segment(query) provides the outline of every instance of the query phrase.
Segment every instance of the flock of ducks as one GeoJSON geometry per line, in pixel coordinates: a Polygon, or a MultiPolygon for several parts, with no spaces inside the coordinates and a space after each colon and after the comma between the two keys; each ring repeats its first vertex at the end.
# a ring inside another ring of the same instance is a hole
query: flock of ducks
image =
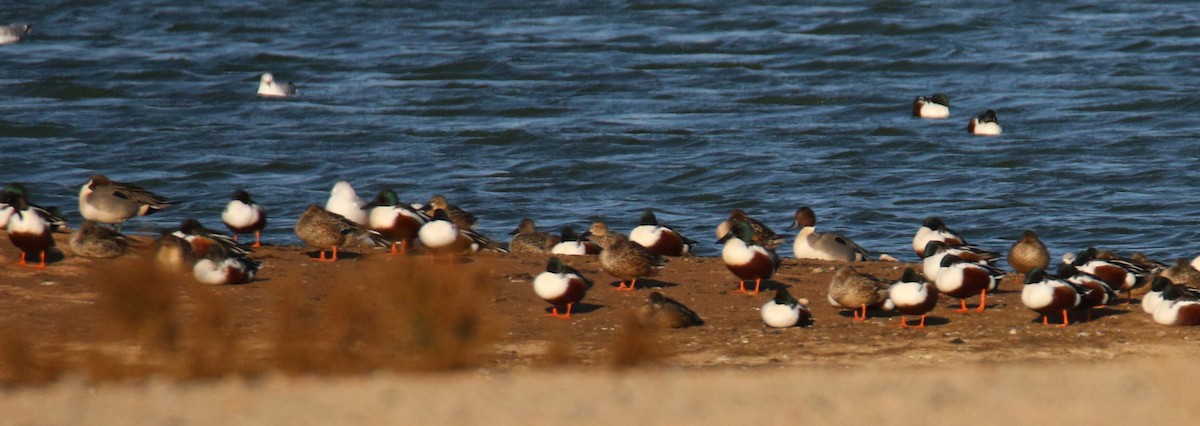
{"type": "MultiPolygon", "coordinates": [[[[1002,257],[1025,280],[1020,299],[1027,307],[1043,316],[1043,324],[1069,325],[1073,312],[1090,320],[1094,309],[1114,303],[1122,291],[1128,304],[1134,289],[1149,285],[1141,306],[1158,323],[1169,325],[1200,325],[1200,272],[1184,258],[1171,267],[1136,255],[1127,259],[1093,248],[1064,255],[1053,274],[1048,250],[1033,231],[1025,231],[1005,255],[975,247],[936,216],[925,220],[912,239],[912,249],[922,260],[919,269],[907,268],[897,280],[886,279],[859,272],[850,264],[837,269],[830,282],[826,298],[832,307],[852,311],[854,321],[866,320],[871,309],[898,310],[902,315],[900,327],[909,327],[908,315],[921,317],[914,327],[921,328],[942,295],[960,300],[960,313],[985,311],[988,297],[1007,273],[996,265],[1002,257]],[[973,310],[966,303],[978,294],[979,302],[973,310]]],[[[362,200],[348,181],[334,184],[324,206],[310,203],[294,224],[294,233],[307,245],[317,249],[314,261],[337,262],[340,247],[377,247],[398,254],[417,252],[451,258],[481,251],[551,254],[545,270],[533,279],[533,292],[553,306],[549,316],[569,319],[574,305],[580,303],[595,284],[563,261],[566,257],[597,255],[602,270],[619,280],[617,291],[636,291],[639,278],[653,277],[668,264],[668,258],[689,255],[697,242],[660,223],[652,210],[644,211],[638,225],[627,234],[611,230],[599,220],[579,235],[568,225],[558,236],[539,231],[532,219],[522,219],[506,246],[474,230],[479,221],[474,215],[437,194],[424,204],[404,204],[391,189],[382,190],[370,203],[362,200]]],[[[232,195],[221,216],[231,235],[206,228],[196,218],[185,219],[177,230],[162,232],[156,243],[155,259],[170,267],[190,271],[197,281],[216,285],[252,282],[262,263],[248,257],[252,249],[261,246],[261,233],[267,222],[267,212],[241,188],[232,195]],[[239,244],[239,235],[254,234],[254,244],[239,244]]],[[[106,259],[120,256],[136,242],[120,232],[122,222],[171,207],[174,203],[141,187],[95,175],[79,188],[79,212],[85,221],[68,238],[72,255],[106,259]]],[[[775,249],[787,239],[738,208],[717,226],[722,261],[740,282],[735,292],[756,295],[778,271],[781,263],[775,249]]],[[[23,184],[10,183],[0,193],[0,227],[21,252],[20,265],[46,268],[47,254],[56,250],[52,233],[69,231],[58,210],[33,204],[23,184]]],[[[866,261],[870,252],[843,235],[816,231],[816,213],[809,207],[798,208],[788,229],[798,229],[793,246],[795,258],[849,262],[866,261]]],[[[682,327],[704,324],[696,312],[660,293],[653,291],[637,315],[647,326],[682,327]]],[[[796,299],[783,287],[759,310],[765,324],[774,328],[806,325],[811,318],[807,299],[796,299]]]]}

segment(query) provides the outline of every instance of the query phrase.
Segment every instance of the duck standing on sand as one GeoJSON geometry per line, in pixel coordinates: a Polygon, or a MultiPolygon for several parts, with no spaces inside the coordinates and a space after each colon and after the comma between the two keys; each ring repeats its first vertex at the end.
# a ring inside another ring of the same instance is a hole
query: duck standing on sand
{"type": "Polygon", "coordinates": [[[737,221],[741,221],[748,222],[753,229],[753,234],[752,238],[754,243],[773,250],[786,241],[786,237],[775,233],[768,226],[757,220],[748,216],[748,215],[743,209],[733,209],[730,213],[729,217],[718,225],[716,232],[718,240],[730,232],[732,224],[737,221]]]}
{"type": "Polygon", "coordinates": [[[317,260],[324,262],[336,262],[338,258],[338,247],[343,246],[352,239],[366,240],[379,247],[388,247],[391,243],[376,232],[363,229],[353,222],[340,215],[328,211],[316,204],[310,204],[294,226],[294,232],[305,244],[318,248],[321,254],[317,260]],[[327,248],[332,249],[332,255],[327,260],[325,252],[327,248]]]}
{"type": "Polygon", "coordinates": [[[234,193],[231,200],[227,204],[222,213],[222,221],[231,231],[234,242],[237,242],[238,234],[253,233],[255,237],[254,248],[261,247],[261,233],[267,222],[267,216],[264,209],[252,199],[249,193],[242,189],[238,189],[234,193]]]}
{"type": "Polygon", "coordinates": [[[431,219],[425,214],[411,207],[400,202],[395,192],[389,188],[381,191],[373,201],[365,206],[369,214],[370,229],[379,233],[384,237],[392,241],[390,253],[406,254],[409,248],[418,237],[419,230],[431,219]],[[396,249],[396,244],[400,244],[400,251],[396,249]]]}
{"type": "Polygon", "coordinates": [[[658,270],[663,269],[667,263],[667,258],[649,251],[638,243],[630,241],[622,234],[610,232],[604,240],[606,245],[601,244],[602,250],[599,256],[600,265],[604,271],[621,280],[620,286],[614,290],[623,291],[634,291],[638,278],[654,276],[658,270]],[[629,287],[625,286],[625,281],[629,281],[629,287]]]}
{"type": "Polygon", "coordinates": [[[968,313],[965,300],[977,294],[981,295],[981,301],[975,312],[983,312],[986,307],[986,297],[987,293],[996,289],[1003,272],[992,267],[966,261],[954,255],[948,255],[942,259],[941,267],[938,272],[934,282],[940,292],[952,297],[960,299],[961,308],[955,312],[968,313]]]}
{"type": "Polygon", "coordinates": [[[141,216],[148,215],[171,206],[171,202],[149,191],[134,185],[113,181],[101,174],[97,174],[81,187],[79,195],[79,210],[84,219],[102,223],[115,225],[118,231],[123,222],[135,216],[141,216]]]}
{"type": "Polygon", "coordinates": [[[630,231],[629,240],[638,243],[652,253],[667,256],[680,256],[690,253],[696,242],[683,236],[672,228],[660,224],[652,210],[648,209],[643,212],[638,226],[630,231]]]}
{"type": "Polygon", "coordinates": [[[1069,311],[1080,306],[1084,294],[1091,291],[1056,277],[1047,276],[1043,270],[1034,268],[1026,275],[1021,297],[1023,304],[1032,310],[1042,315],[1043,325],[1049,325],[1048,316],[1062,313],[1063,321],[1060,327],[1067,327],[1069,323],[1069,311]]]}
{"type": "Polygon", "coordinates": [[[853,317],[855,321],[864,321],[867,317],[867,309],[880,307],[886,310],[894,309],[893,305],[889,298],[889,285],[876,277],[868,274],[860,273],[851,266],[844,266],[837,270],[830,282],[828,292],[828,301],[833,308],[853,310],[853,317]],[[860,317],[859,312],[860,308],[862,312],[860,317]]]}
{"type": "Polygon", "coordinates": [[[1027,230],[1022,233],[1020,240],[1013,244],[1009,250],[1007,260],[1010,265],[1018,274],[1025,274],[1034,269],[1040,269],[1045,270],[1049,265],[1050,259],[1050,255],[1046,247],[1038,238],[1035,232],[1031,230],[1027,230]]]}
{"type": "Polygon", "coordinates": [[[645,304],[638,308],[635,314],[637,320],[642,326],[660,328],[682,328],[703,325],[704,321],[693,311],[681,303],[656,291],[650,294],[645,304]]]}
{"type": "Polygon", "coordinates": [[[431,197],[424,208],[424,213],[431,217],[433,216],[433,211],[440,209],[446,211],[449,218],[459,229],[473,229],[478,225],[478,220],[475,215],[463,209],[457,205],[449,203],[445,196],[440,194],[437,194],[431,197]]]}
{"type": "Polygon", "coordinates": [[[46,265],[46,252],[55,246],[51,231],[51,226],[28,201],[23,186],[12,183],[4,193],[4,203],[14,208],[12,215],[8,218],[7,231],[10,242],[22,251],[19,265],[28,265],[27,261],[30,254],[36,255],[40,261],[35,267],[39,269],[44,269],[46,265]]]}
{"type": "Polygon", "coordinates": [[[535,277],[533,281],[533,288],[536,294],[553,306],[553,311],[548,316],[565,319],[569,319],[573,305],[580,302],[593,285],[592,281],[585,278],[578,271],[563,264],[561,260],[556,257],[551,257],[548,262],[546,270],[535,277]],[[561,307],[564,313],[558,313],[561,307]]]}
{"type": "Polygon", "coordinates": [[[511,232],[512,238],[509,244],[509,251],[512,253],[523,253],[534,254],[547,253],[557,245],[561,240],[557,237],[545,232],[538,231],[533,220],[525,217],[519,224],[518,227],[511,232]]]}
{"type": "Polygon", "coordinates": [[[807,323],[811,318],[811,313],[808,306],[808,299],[796,299],[784,288],[779,288],[774,298],[766,302],[760,309],[760,314],[763,321],[767,326],[775,328],[786,328],[807,323]]]}
{"type": "Polygon", "coordinates": [[[908,328],[907,315],[920,315],[921,319],[916,328],[924,328],[926,316],[935,307],[939,297],[939,292],[934,284],[925,280],[913,268],[906,268],[900,280],[889,287],[889,298],[894,305],[896,310],[902,313],[902,317],[899,328],[908,328]]]}
{"type": "Polygon", "coordinates": [[[762,280],[769,279],[779,270],[780,260],[774,251],[753,242],[753,227],[746,221],[735,221],[732,225],[732,230],[717,242],[725,244],[722,250],[722,260],[729,270],[740,279],[737,292],[757,295],[760,291],[762,280]],[[750,279],[755,280],[755,289],[751,294],[745,289],[745,281],[750,279]]]}
{"type": "Polygon", "coordinates": [[[816,221],[815,212],[807,206],[803,206],[796,211],[793,224],[786,229],[790,230],[799,227],[800,230],[795,240],[793,249],[796,259],[811,259],[833,261],[845,261],[849,262],[866,260],[869,254],[865,249],[848,238],[837,233],[820,233],[815,230],[816,221]]]}

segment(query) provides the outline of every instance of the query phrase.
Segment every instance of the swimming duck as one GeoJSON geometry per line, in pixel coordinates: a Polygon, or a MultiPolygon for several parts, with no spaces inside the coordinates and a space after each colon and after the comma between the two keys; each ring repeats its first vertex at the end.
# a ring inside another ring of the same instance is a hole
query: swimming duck
{"type": "Polygon", "coordinates": [[[19,265],[27,265],[29,254],[36,254],[41,261],[35,267],[39,269],[44,269],[46,265],[46,252],[55,246],[51,231],[51,225],[28,202],[23,188],[19,185],[10,185],[8,190],[4,193],[5,203],[13,207],[14,211],[9,218],[6,230],[12,244],[22,251],[19,265]]]}
{"type": "Polygon", "coordinates": [[[796,211],[793,224],[786,229],[790,230],[799,227],[799,232],[794,243],[794,254],[797,259],[812,259],[834,261],[858,261],[867,260],[868,252],[863,248],[846,237],[835,233],[819,233],[815,231],[816,219],[815,214],[811,208],[804,206],[796,211]]]}
{"type": "Polygon", "coordinates": [[[257,272],[261,266],[261,262],[256,261],[244,256],[231,255],[224,257],[208,257],[198,260],[193,267],[193,276],[199,282],[212,285],[232,285],[250,283],[255,277],[257,272]]]}
{"type": "Polygon", "coordinates": [[[950,114],[949,109],[949,101],[945,94],[937,93],[929,98],[920,95],[914,99],[912,112],[914,117],[927,118],[948,118],[950,114]]]}
{"type": "Polygon", "coordinates": [[[1167,285],[1162,294],[1163,300],[1157,304],[1152,317],[1156,323],[1173,326],[1187,326],[1200,325],[1200,300],[1194,294],[1187,292],[1183,286],[1177,285],[1167,285]]]}
{"type": "Polygon", "coordinates": [[[352,239],[367,241],[379,247],[388,247],[392,243],[385,239],[377,232],[365,230],[353,222],[338,214],[329,212],[317,204],[310,204],[294,226],[294,232],[305,244],[318,248],[321,256],[315,260],[333,262],[337,261],[338,246],[343,246],[352,239]],[[325,252],[327,248],[332,248],[332,255],[327,260],[325,252]]]}
{"type": "Polygon", "coordinates": [[[1133,262],[1126,259],[1115,258],[1101,258],[1098,250],[1093,247],[1083,251],[1076,257],[1072,263],[1079,270],[1096,276],[1108,283],[1114,290],[1126,292],[1126,300],[1123,304],[1128,304],[1131,299],[1132,290],[1146,284],[1145,278],[1148,274],[1147,270],[1133,262]]]}
{"type": "Polygon", "coordinates": [[[446,211],[451,221],[460,229],[473,229],[478,223],[476,216],[468,212],[457,205],[449,203],[445,196],[438,194],[430,198],[425,207],[424,211],[427,215],[432,216],[434,210],[440,209],[446,211]]]}
{"type": "Polygon", "coordinates": [[[1034,269],[1045,269],[1049,266],[1050,256],[1046,247],[1038,238],[1035,232],[1031,230],[1025,230],[1022,234],[1020,240],[1013,244],[1009,250],[1007,259],[1009,263],[1018,274],[1025,274],[1034,269]]]}
{"type": "Polygon", "coordinates": [[[593,285],[592,281],[584,277],[576,270],[566,265],[556,257],[550,257],[545,271],[536,276],[533,281],[533,288],[536,294],[544,300],[553,305],[553,312],[547,316],[566,319],[570,318],[572,306],[582,300],[593,285]],[[558,313],[561,307],[564,313],[558,313]]]}
{"type": "Polygon", "coordinates": [[[81,215],[86,219],[101,223],[116,225],[118,230],[124,221],[135,216],[143,216],[171,206],[171,202],[149,191],[134,185],[113,181],[103,175],[97,174],[81,187],[79,195],[79,207],[81,215]]]}
{"type": "Polygon", "coordinates": [[[987,251],[974,246],[966,246],[962,245],[952,246],[948,246],[944,243],[940,241],[930,241],[926,246],[924,252],[927,256],[922,260],[923,268],[923,272],[927,280],[934,281],[941,267],[941,262],[945,256],[954,255],[965,261],[982,265],[993,267],[995,262],[999,258],[999,254],[987,251]]]}
{"type": "Polygon", "coordinates": [[[420,228],[430,220],[428,216],[408,205],[400,203],[395,192],[389,188],[381,191],[373,201],[364,206],[369,213],[369,222],[370,228],[393,242],[390,251],[392,253],[406,254],[409,246],[417,239],[420,228]],[[400,250],[395,249],[397,244],[401,246],[400,250]]]}
{"type": "Polygon", "coordinates": [[[15,43],[19,41],[32,30],[32,26],[25,24],[16,24],[0,25],[0,45],[15,43]]]}
{"type": "Polygon", "coordinates": [[[557,245],[561,240],[557,237],[545,232],[539,232],[533,220],[525,217],[519,224],[518,227],[511,232],[512,238],[509,244],[509,251],[512,253],[547,253],[557,245]]]}
{"type": "Polygon", "coordinates": [[[777,328],[786,328],[807,323],[811,317],[807,299],[796,299],[784,288],[779,288],[774,298],[766,302],[760,309],[761,318],[767,326],[777,328]]]}
{"type": "Polygon", "coordinates": [[[752,294],[759,294],[762,280],[769,279],[779,270],[780,260],[774,251],[753,242],[753,227],[746,221],[735,221],[730,232],[717,242],[725,244],[722,250],[722,260],[729,270],[740,279],[738,292],[748,293],[745,287],[745,281],[751,279],[755,280],[755,288],[752,294]]]}
{"type": "Polygon", "coordinates": [[[635,315],[637,319],[643,326],[661,328],[682,328],[703,325],[704,321],[694,312],[681,303],[656,291],[650,294],[645,304],[638,308],[635,315]]]}
{"type": "Polygon", "coordinates": [[[560,242],[551,249],[551,253],[557,255],[592,255],[599,254],[601,250],[600,246],[579,236],[569,225],[561,230],[560,242]]]}
{"type": "Polygon", "coordinates": [[[965,261],[955,255],[947,255],[942,260],[941,267],[935,278],[934,283],[940,292],[952,297],[960,299],[961,308],[955,312],[964,313],[968,312],[965,300],[978,294],[982,297],[976,312],[983,312],[986,307],[986,293],[995,289],[1003,276],[1003,272],[992,267],[965,261]]]}
{"type": "Polygon", "coordinates": [[[851,266],[844,266],[835,273],[830,282],[828,293],[828,300],[833,308],[854,310],[853,314],[855,322],[866,320],[868,308],[881,307],[888,310],[895,308],[888,297],[889,291],[889,285],[878,278],[868,274],[860,273],[851,266]],[[859,309],[863,310],[860,317],[859,309]]]}
{"type": "Polygon", "coordinates": [[[915,327],[924,329],[926,315],[935,307],[939,297],[939,293],[934,283],[926,282],[913,268],[906,268],[900,280],[892,284],[889,289],[889,297],[896,309],[902,313],[901,328],[908,328],[906,315],[921,315],[920,323],[915,327]]]}
{"type": "Polygon", "coordinates": [[[777,234],[766,225],[759,221],[748,216],[746,212],[741,209],[733,209],[730,213],[729,217],[718,225],[716,232],[718,239],[722,238],[729,233],[733,222],[740,221],[748,222],[753,227],[753,242],[769,249],[774,249],[786,241],[786,237],[777,234]]]}
{"type": "Polygon", "coordinates": [[[925,249],[930,241],[940,241],[950,246],[970,245],[959,234],[946,226],[940,218],[936,217],[929,217],[924,220],[922,225],[917,231],[914,237],[912,246],[918,257],[922,258],[926,257],[925,249]]]}
{"type": "Polygon", "coordinates": [[[1002,130],[995,112],[989,108],[984,114],[972,118],[968,125],[968,131],[973,134],[977,135],[992,136],[997,136],[1001,134],[1002,130]]]}
{"type": "Polygon", "coordinates": [[[369,226],[369,218],[367,210],[365,208],[366,203],[359,197],[354,189],[348,181],[340,181],[335,184],[331,190],[330,195],[325,206],[326,211],[340,215],[358,225],[365,227],[369,226]]]}
{"type": "Polygon", "coordinates": [[[72,233],[69,239],[69,246],[73,254],[83,257],[96,258],[114,258],[122,255],[131,244],[127,236],[119,232],[97,225],[94,221],[84,220],[79,228],[72,233]]]}
{"type": "Polygon", "coordinates": [[[1080,271],[1070,264],[1059,264],[1057,276],[1087,291],[1083,293],[1079,308],[1087,311],[1087,321],[1092,321],[1093,309],[1105,306],[1117,298],[1117,294],[1105,281],[1093,275],[1080,271]]]}
{"type": "Polygon", "coordinates": [[[261,233],[267,222],[267,216],[263,208],[252,199],[249,193],[242,189],[238,189],[234,193],[222,213],[222,222],[232,231],[233,241],[237,242],[238,234],[253,233],[255,237],[255,242],[251,247],[261,247],[261,233]]]}
{"type": "Polygon", "coordinates": [[[1037,268],[1031,270],[1026,275],[1021,295],[1022,302],[1027,307],[1042,315],[1044,325],[1049,325],[1048,317],[1061,312],[1063,321],[1060,327],[1065,327],[1069,325],[1069,315],[1068,311],[1080,306],[1084,294],[1090,291],[1062,279],[1046,275],[1044,270],[1037,268]]]}
{"type": "Polygon", "coordinates": [[[581,237],[597,245],[603,250],[603,248],[613,243],[618,238],[629,239],[623,234],[610,230],[604,222],[600,221],[594,221],[590,226],[588,230],[583,233],[581,237]]]}
{"type": "Polygon", "coordinates": [[[634,291],[638,278],[654,276],[658,270],[663,269],[667,263],[667,258],[649,251],[638,243],[628,240],[623,234],[615,233],[609,233],[611,237],[606,239],[607,246],[603,246],[599,258],[602,269],[609,274],[621,280],[620,285],[616,290],[623,291],[634,291]],[[630,282],[628,287],[624,287],[626,280],[630,282]]]}
{"type": "Polygon", "coordinates": [[[272,73],[263,73],[260,78],[260,85],[257,92],[258,96],[269,97],[289,97],[297,94],[297,90],[294,84],[290,82],[285,83],[276,81],[272,73]]]}
{"type": "Polygon", "coordinates": [[[670,227],[660,225],[652,210],[647,209],[642,214],[639,225],[630,232],[629,239],[643,246],[650,252],[665,256],[681,256],[690,252],[697,241],[686,238],[670,227]]]}

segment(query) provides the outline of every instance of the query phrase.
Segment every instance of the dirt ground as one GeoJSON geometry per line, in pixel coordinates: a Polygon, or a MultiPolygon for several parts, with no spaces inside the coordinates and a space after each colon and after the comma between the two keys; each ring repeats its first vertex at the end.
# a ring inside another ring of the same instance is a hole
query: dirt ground
{"type": "MultiPolygon", "coordinates": [[[[733,294],[738,282],[717,258],[674,258],[660,276],[641,280],[637,292],[612,292],[616,280],[600,270],[596,257],[565,257],[564,261],[598,283],[568,321],[543,316],[550,307],[532,293],[531,278],[544,269],[547,256],[483,254],[450,262],[364,250],[332,265],[311,261],[308,249],[287,246],[258,248],[252,255],[266,264],[257,281],[248,285],[211,287],[154,266],[150,246],[119,260],[92,260],[69,255],[43,270],[15,266],[18,251],[4,238],[0,243],[0,379],[0,424],[111,424],[115,422],[162,423],[206,424],[315,423],[559,423],[563,422],[663,424],[801,420],[947,424],[963,422],[1010,423],[1014,421],[1118,423],[1156,421],[1183,423],[1199,414],[1192,388],[1200,376],[1193,367],[1200,341],[1198,329],[1158,326],[1137,304],[1101,309],[1092,322],[1074,322],[1067,328],[1043,326],[1038,315],[1021,305],[1018,277],[1008,276],[983,313],[956,314],[957,301],[944,296],[923,329],[899,329],[899,314],[872,310],[868,321],[856,322],[824,301],[829,279],[843,263],[787,260],[762,295],[733,294]],[[685,303],[706,321],[701,327],[658,331],[633,327],[628,318],[653,289],[685,303]],[[761,324],[758,309],[779,286],[810,300],[814,321],[807,327],[771,329],[761,324]]],[[[890,281],[900,277],[904,263],[867,262],[855,267],[890,281]]]]}

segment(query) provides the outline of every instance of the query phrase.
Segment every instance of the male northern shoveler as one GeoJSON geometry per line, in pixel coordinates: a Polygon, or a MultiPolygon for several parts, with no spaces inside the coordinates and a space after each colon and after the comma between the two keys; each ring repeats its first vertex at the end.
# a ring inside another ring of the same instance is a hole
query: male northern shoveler
{"type": "Polygon", "coordinates": [[[72,233],[69,239],[69,246],[73,254],[83,257],[96,258],[112,258],[122,256],[131,243],[127,236],[121,233],[99,225],[95,222],[88,220],[84,220],[80,227],[72,233]]]}
{"type": "Polygon", "coordinates": [[[369,226],[369,218],[367,210],[365,208],[366,203],[359,197],[354,189],[348,181],[338,181],[331,190],[330,195],[325,206],[325,210],[331,213],[338,214],[356,224],[364,227],[369,226]]]}
{"type": "Polygon", "coordinates": [[[784,288],[779,288],[774,298],[766,302],[760,309],[761,318],[768,327],[783,328],[806,324],[811,318],[811,313],[808,306],[808,299],[796,299],[784,288]]]}
{"type": "Polygon", "coordinates": [[[917,231],[914,237],[912,246],[918,257],[922,258],[926,257],[925,249],[930,241],[940,241],[949,246],[969,245],[964,238],[957,233],[946,226],[940,218],[936,217],[929,217],[924,220],[922,225],[917,231]]]}
{"type": "Polygon", "coordinates": [[[1168,285],[1162,295],[1163,300],[1158,303],[1154,311],[1153,318],[1156,323],[1173,326],[1187,326],[1200,325],[1200,300],[1193,294],[1189,292],[1182,285],[1168,285]]]}
{"type": "Polygon", "coordinates": [[[646,327],[665,328],[682,328],[703,325],[704,321],[693,311],[681,303],[665,296],[656,291],[650,294],[645,304],[638,308],[635,315],[639,323],[646,327]]]}
{"type": "Polygon", "coordinates": [[[753,229],[753,242],[770,249],[774,249],[786,241],[786,237],[775,233],[766,225],[759,221],[748,216],[746,212],[741,209],[733,209],[730,213],[729,217],[718,225],[716,232],[718,240],[730,232],[732,223],[738,221],[744,221],[749,223],[753,229]]]}
{"type": "Polygon", "coordinates": [[[999,254],[987,251],[974,246],[959,245],[949,246],[940,241],[929,241],[924,251],[926,255],[922,262],[924,266],[922,270],[927,280],[933,282],[941,268],[941,263],[945,256],[954,255],[965,261],[991,267],[995,267],[995,263],[999,258],[999,254]]]}
{"type": "Polygon", "coordinates": [[[260,85],[257,92],[258,96],[269,97],[289,97],[297,94],[297,90],[294,84],[290,82],[277,82],[272,73],[263,73],[260,78],[260,85]]]}
{"type": "Polygon", "coordinates": [[[1069,311],[1080,306],[1084,294],[1091,291],[1060,278],[1049,276],[1041,268],[1035,268],[1026,275],[1021,295],[1021,299],[1025,306],[1042,315],[1044,325],[1049,325],[1048,316],[1062,313],[1063,321],[1060,327],[1065,327],[1069,325],[1069,311]]]}
{"type": "Polygon", "coordinates": [[[14,211],[9,218],[6,230],[12,244],[22,251],[19,265],[26,265],[30,253],[39,256],[40,262],[36,267],[41,269],[46,267],[46,252],[55,246],[52,234],[51,225],[28,201],[23,187],[13,183],[4,193],[4,203],[13,207],[14,211]]]}
{"type": "Polygon", "coordinates": [[[647,209],[643,212],[639,225],[630,232],[629,239],[643,246],[650,252],[665,256],[681,256],[690,252],[696,242],[683,236],[668,226],[660,225],[652,210],[647,209]]]}
{"type": "Polygon", "coordinates": [[[59,210],[55,207],[43,207],[34,203],[29,199],[28,194],[23,185],[19,183],[10,183],[0,190],[0,231],[7,229],[8,220],[16,212],[16,207],[8,204],[4,200],[9,198],[6,194],[13,192],[18,192],[25,195],[27,204],[50,225],[52,232],[59,232],[67,227],[67,221],[61,217],[59,210]]]}
{"type": "Polygon", "coordinates": [[[441,209],[434,209],[434,214],[430,221],[423,225],[418,232],[418,238],[423,247],[435,255],[455,256],[461,254],[474,253],[480,250],[485,249],[502,252],[506,251],[499,244],[468,228],[462,228],[453,223],[448,213],[441,209]]]}
{"type": "Polygon", "coordinates": [[[434,210],[440,209],[446,211],[451,221],[460,229],[473,229],[478,224],[478,220],[475,215],[461,208],[457,205],[448,203],[446,197],[440,194],[436,194],[430,198],[423,211],[428,215],[432,217],[434,210]]]}
{"type": "Polygon", "coordinates": [[[1083,251],[1076,257],[1072,263],[1079,270],[1096,276],[1108,283],[1114,290],[1126,292],[1126,300],[1123,304],[1128,304],[1132,297],[1132,290],[1146,284],[1145,277],[1149,274],[1146,269],[1130,260],[1117,258],[1101,258],[1098,250],[1093,247],[1083,251]]]}
{"type": "Polygon", "coordinates": [[[186,218],[182,222],[178,231],[174,235],[187,241],[192,247],[193,253],[198,257],[205,257],[222,258],[228,256],[246,256],[249,251],[236,243],[233,238],[205,227],[197,220],[193,218],[186,218]]]}
{"type": "Polygon", "coordinates": [[[620,286],[615,290],[634,291],[638,277],[651,277],[667,265],[667,258],[651,252],[641,245],[626,238],[623,234],[615,233],[608,233],[610,237],[605,239],[607,245],[603,246],[599,258],[602,269],[609,274],[621,280],[620,286]],[[630,282],[628,287],[624,286],[626,281],[630,282]]]}
{"type": "Polygon", "coordinates": [[[730,271],[740,279],[739,288],[736,292],[748,293],[745,287],[745,280],[755,279],[755,288],[752,294],[759,294],[762,280],[769,279],[778,271],[780,264],[780,259],[774,251],[753,242],[753,227],[746,221],[737,221],[733,223],[731,231],[717,242],[725,244],[722,250],[722,260],[730,271]]]}
{"type": "Polygon", "coordinates": [[[267,222],[267,216],[264,209],[252,199],[249,193],[242,189],[238,189],[234,193],[222,213],[222,221],[231,231],[235,243],[239,234],[248,233],[253,233],[255,237],[255,242],[252,247],[261,247],[261,233],[267,222]]]}
{"type": "Polygon", "coordinates": [[[1026,274],[1033,269],[1040,269],[1044,270],[1049,266],[1050,256],[1046,247],[1038,238],[1035,232],[1031,230],[1027,230],[1022,233],[1020,240],[1014,243],[1009,250],[1007,260],[1011,267],[1019,274],[1026,274]]]}
{"type": "Polygon", "coordinates": [[[922,96],[917,96],[913,102],[912,112],[914,117],[927,118],[948,118],[950,114],[949,109],[949,101],[945,94],[937,93],[929,98],[922,96]]]}
{"type": "Polygon", "coordinates": [[[297,221],[293,231],[303,242],[320,250],[318,261],[324,261],[333,262],[337,261],[338,246],[343,246],[352,239],[367,241],[378,247],[389,247],[391,243],[374,231],[367,231],[348,219],[338,214],[329,212],[317,204],[310,204],[297,221]],[[332,256],[327,259],[325,253],[326,249],[332,249],[332,256]]]}
{"type": "Polygon", "coordinates": [[[831,306],[840,309],[852,309],[855,321],[862,321],[866,319],[868,308],[881,307],[886,310],[894,309],[894,306],[888,297],[889,285],[878,278],[868,274],[860,273],[851,266],[844,266],[835,273],[830,282],[828,293],[828,300],[831,306]],[[861,308],[861,316],[858,314],[861,308]]]}
{"type": "Polygon", "coordinates": [[[981,296],[981,301],[975,312],[983,312],[986,307],[986,296],[987,292],[994,290],[1003,276],[1003,272],[992,267],[966,261],[954,255],[947,255],[942,260],[941,266],[934,280],[935,285],[941,293],[960,299],[962,308],[955,312],[964,313],[968,312],[965,300],[977,294],[981,296]]]}
{"type": "Polygon", "coordinates": [[[86,219],[101,223],[117,225],[118,231],[121,224],[126,220],[135,216],[143,216],[171,206],[171,202],[142,188],[134,185],[113,181],[103,175],[97,174],[81,187],[79,195],[79,207],[81,215],[86,219]]]}
{"type": "Polygon", "coordinates": [[[869,254],[866,250],[848,238],[835,233],[819,233],[815,231],[816,220],[815,213],[811,208],[804,206],[795,211],[794,222],[786,229],[790,230],[799,227],[799,232],[794,243],[794,256],[798,259],[811,259],[835,261],[859,261],[866,260],[869,254]]]}
{"type": "Polygon", "coordinates": [[[939,297],[939,292],[934,284],[926,281],[912,268],[906,268],[900,280],[892,284],[889,290],[889,297],[896,309],[902,313],[901,328],[908,327],[906,315],[921,315],[920,323],[915,327],[924,329],[926,315],[935,307],[939,297]]]}
{"type": "Polygon", "coordinates": [[[547,253],[560,242],[559,238],[548,233],[538,231],[533,220],[525,217],[519,224],[518,227],[511,232],[512,238],[509,244],[509,251],[512,253],[526,253],[535,254],[547,253]]]}
{"type": "Polygon", "coordinates": [[[225,257],[216,257],[212,256],[200,259],[193,265],[193,276],[199,282],[212,285],[232,285],[250,283],[255,277],[257,272],[261,266],[261,262],[256,261],[244,256],[233,255],[225,257]]]}
{"type": "Polygon", "coordinates": [[[576,270],[567,266],[557,257],[551,257],[548,262],[546,270],[535,277],[533,281],[533,289],[538,296],[552,305],[554,310],[548,316],[566,319],[570,318],[572,306],[582,300],[593,285],[592,281],[584,277],[576,270]],[[563,314],[559,313],[561,307],[563,314]]]}
{"type": "Polygon", "coordinates": [[[32,26],[25,24],[18,24],[14,23],[0,26],[0,45],[15,43],[19,41],[32,30],[32,26]]]}
{"type": "Polygon", "coordinates": [[[372,202],[367,204],[365,208],[369,213],[369,228],[379,233],[384,237],[392,241],[390,253],[406,254],[409,246],[418,238],[419,229],[431,219],[423,213],[411,207],[400,202],[395,192],[389,188],[380,192],[372,202]],[[401,246],[400,250],[395,249],[397,244],[401,246]]]}
{"type": "Polygon", "coordinates": [[[557,255],[595,255],[601,252],[600,246],[579,236],[570,226],[562,228],[560,242],[551,249],[551,253],[557,255]]]}
{"type": "Polygon", "coordinates": [[[1059,264],[1057,276],[1087,291],[1083,293],[1079,308],[1087,311],[1087,321],[1091,321],[1094,308],[1103,307],[1115,300],[1117,296],[1114,290],[1103,280],[1093,275],[1080,271],[1071,264],[1059,264]]]}
{"type": "Polygon", "coordinates": [[[977,135],[992,136],[997,136],[1001,134],[1002,130],[995,112],[989,108],[984,114],[972,118],[968,125],[968,131],[973,134],[977,135]]]}

